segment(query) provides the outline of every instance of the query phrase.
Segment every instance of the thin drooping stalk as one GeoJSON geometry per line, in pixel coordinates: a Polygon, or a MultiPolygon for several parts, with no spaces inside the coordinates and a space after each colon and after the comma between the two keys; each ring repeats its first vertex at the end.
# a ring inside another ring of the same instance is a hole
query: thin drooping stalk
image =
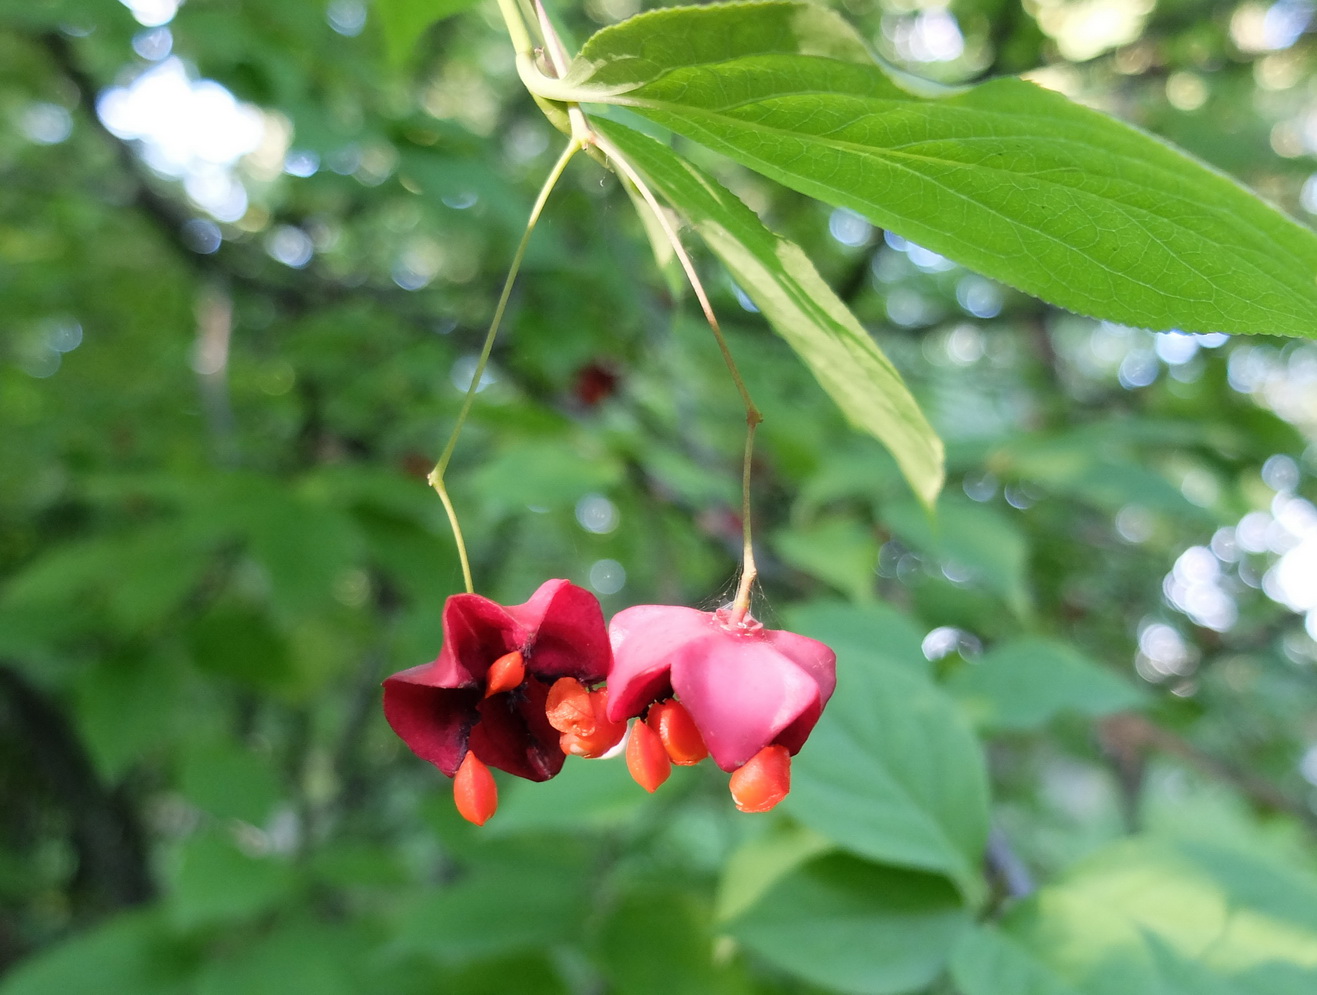
{"type": "Polygon", "coordinates": [[[438,495],[445,509],[457,548],[467,593],[473,593],[474,589],[469,559],[459,521],[446,488],[444,477],[456,445],[477,393],[516,278],[524,258],[530,239],[549,196],[572,158],[582,147],[579,139],[572,137],[543,184],[531,211],[523,234],[515,253],[454,427],[442,454],[427,479],[438,495]]]}
{"type": "Polygon", "coordinates": [[[699,276],[690,257],[652,191],[619,150],[603,136],[596,133],[591,134],[594,145],[607,156],[612,164],[636,189],[651,211],[674,251],[711,329],[746,411],[747,433],[743,460],[742,491],[743,569],[728,621],[739,625],[749,611],[751,590],[757,575],[752,542],[751,501],[751,473],[754,437],[757,426],[762,422],[762,415],[754,403],[735,362],[699,276]]]}
{"type": "MultiPolygon", "coordinates": [[[[505,288],[454,435],[430,478],[445,505],[458,545],[469,592],[472,588],[465,549],[455,515],[443,485],[442,475],[481,375],[520,258],[540,208],[558,174],[575,151],[592,145],[609,158],[612,165],[635,187],[659,224],[681,265],[711,329],[746,411],[747,430],[742,472],[743,569],[728,620],[739,625],[749,612],[751,591],[758,574],[753,553],[750,488],[754,437],[762,416],[751,397],[731,353],[693,262],[648,185],[614,145],[591,128],[579,106],[573,103],[566,106],[573,139],[537,204],[505,288]]],[[[539,0],[529,0],[534,17],[528,18],[521,0],[497,0],[519,60],[533,60],[536,54],[530,26],[533,19],[544,41],[543,51],[552,75],[560,78],[566,74],[569,56],[539,0]]]]}

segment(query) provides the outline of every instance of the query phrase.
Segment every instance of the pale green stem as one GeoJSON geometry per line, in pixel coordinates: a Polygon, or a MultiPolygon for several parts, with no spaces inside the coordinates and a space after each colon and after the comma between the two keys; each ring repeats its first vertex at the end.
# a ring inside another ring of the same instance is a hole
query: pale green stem
{"type": "Polygon", "coordinates": [[[572,158],[583,147],[578,139],[574,136],[569,141],[541,188],[530,214],[525,230],[514,254],[513,259],[454,427],[442,454],[427,479],[438,494],[447,514],[458,552],[467,592],[473,593],[474,589],[467,551],[458,519],[445,485],[444,476],[479,387],[516,278],[524,258],[530,239],[549,196],[572,158]]]}
{"type": "Polygon", "coordinates": [[[499,7],[510,37],[517,54],[525,56],[533,56],[535,45],[527,27],[523,11],[518,0],[498,0],[499,7]]]}
{"type": "MultiPolygon", "coordinates": [[[[566,74],[570,59],[557,32],[538,0],[531,0],[530,6],[533,17],[527,16],[525,3],[520,0],[498,0],[501,13],[509,32],[517,58],[518,70],[523,76],[544,76],[541,66],[548,70],[547,77],[560,78],[566,74]],[[530,29],[532,22],[538,27],[543,41],[543,63],[537,60],[537,48],[530,29]]],[[[572,132],[584,148],[591,146],[591,130],[578,104],[568,103],[565,108],[572,132]]]]}
{"type": "Polygon", "coordinates": [[[751,513],[751,469],[755,431],[763,416],[754,403],[734,360],[703,286],[691,259],[651,190],[617,148],[603,136],[595,133],[593,137],[594,144],[635,187],[651,211],[674,251],[711,329],[746,411],[747,431],[742,474],[743,568],[728,620],[734,625],[739,624],[749,611],[751,590],[758,574],[753,553],[751,513]]]}
{"type": "Polygon", "coordinates": [[[570,58],[560,38],[552,24],[540,0],[532,0],[532,5],[543,36],[545,40],[545,53],[556,77],[561,78],[566,74],[570,58]]]}
{"type": "Polygon", "coordinates": [[[751,483],[752,461],[755,435],[758,424],[762,421],[762,416],[752,404],[747,410],[747,428],[743,460],[742,485],[743,553],[743,571],[733,603],[730,620],[734,624],[739,624],[749,611],[752,586],[757,577],[757,568],[754,560],[751,536],[751,483]]]}
{"type": "MultiPolygon", "coordinates": [[[[562,41],[539,0],[532,0],[533,7],[545,44],[544,51],[553,76],[560,79],[567,74],[570,60],[562,41]]],[[[573,135],[587,148],[595,143],[595,136],[578,104],[570,102],[567,106],[567,112],[573,135]]]]}

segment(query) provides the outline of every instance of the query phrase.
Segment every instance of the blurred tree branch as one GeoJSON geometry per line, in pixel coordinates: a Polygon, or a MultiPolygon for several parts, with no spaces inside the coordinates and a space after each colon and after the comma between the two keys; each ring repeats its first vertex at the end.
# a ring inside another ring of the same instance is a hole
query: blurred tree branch
{"type": "Polygon", "coordinates": [[[1113,757],[1122,771],[1138,771],[1148,753],[1155,750],[1179,760],[1212,778],[1227,783],[1260,809],[1285,813],[1304,825],[1310,832],[1317,833],[1317,814],[1299,801],[1290,797],[1268,780],[1203,750],[1178,734],[1155,723],[1144,716],[1133,713],[1122,713],[1103,720],[1099,727],[1099,737],[1105,750],[1113,757]]]}
{"type": "Polygon", "coordinates": [[[49,31],[30,39],[46,51],[57,71],[67,79],[78,96],[78,104],[91,127],[109,149],[121,173],[131,182],[134,205],[190,269],[199,274],[276,300],[284,309],[297,313],[309,312],[351,297],[377,298],[398,314],[408,315],[414,311],[412,297],[385,287],[363,285],[349,287],[337,281],[325,279],[308,270],[294,271],[290,279],[277,279],[275,271],[258,253],[247,251],[247,247],[223,239],[214,253],[200,253],[188,241],[184,233],[186,223],[195,219],[195,215],[181,208],[175,200],[160,191],[155,180],[129,143],[119,138],[104,125],[97,112],[98,86],[82,66],[67,36],[49,31]]]}
{"type": "Polygon", "coordinates": [[[101,782],[81,741],[61,709],[8,662],[0,660],[0,719],[50,791],[70,821],[72,841],[78,857],[77,875],[104,906],[116,908],[147,902],[155,896],[156,888],[149,869],[143,833],[130,806],[119,795],[101,782]]]}

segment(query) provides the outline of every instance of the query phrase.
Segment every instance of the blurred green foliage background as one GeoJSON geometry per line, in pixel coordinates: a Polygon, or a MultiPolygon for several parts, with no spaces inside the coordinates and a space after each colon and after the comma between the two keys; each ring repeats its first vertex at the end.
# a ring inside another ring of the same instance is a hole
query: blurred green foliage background
{"type": "MultiPolygon", "coordinates": [[[[774,816],[738,816],[717,770],[686,769],[650,798],[615,760],[571,762],[555,782],[506,784],[500,813],[481,831],[455,816],[446,779],[396,743],[378,710],[380,679],[438,653],[441,603],[462,584],[441,508],[423,480],[451,426],[516,240],[559,140],[521,88],[493,3],[6,0],[0,17],[0,885],[0,992],[44,992],[998,992],[1313,992],[1317,977],[1317,346],[1302,342],[1150,333],[1069,316],[979,277],[920,247],[714,160],[703,160],[773,227],[802,244],[900,368],[949,447],[949,482],[932,527],[878,445],[855,434],[712,262],[705,273],[764,422],[754,472],[765,619],[829,641],[840,652],[838,698],[797,765],[796,791],[774,816]]],[[[608,614],[637,602],[715,605],[737,569],[741,407],[696,309],[654,266],[640,226],[614,176],[582,158],[549,203],[450,477],[481,594],[519,603],[546,577],[565,576],[598,592],[608,614]]],[[[1317,91],[1312,3],[1199,0],[851,0],[838,6],[886,56],[920,74],[952,82],[1017,71],[1179,143],[1306,221],[1317,211],[1317,91]]],[[[555,11],[576,40],[637,10],[635,0],[594,0],[555,11]]]]}

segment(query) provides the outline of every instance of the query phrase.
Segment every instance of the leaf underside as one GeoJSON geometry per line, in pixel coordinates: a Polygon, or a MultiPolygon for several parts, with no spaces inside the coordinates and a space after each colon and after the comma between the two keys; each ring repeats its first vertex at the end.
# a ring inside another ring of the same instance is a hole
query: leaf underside
{"type": "Polygon", "coordinates": [[[690,221],[775,329],[798,354],[854,426],[871,433],[890,449],[918,497],[930,505],[943,481],[943,447],[897,372],[864,328],[826,284],[799,246],[767,230],[750,209],[708,175],[658,142],[615,122],[596,120],[593,126],[625,155],[655,189],[690,221]]]}

